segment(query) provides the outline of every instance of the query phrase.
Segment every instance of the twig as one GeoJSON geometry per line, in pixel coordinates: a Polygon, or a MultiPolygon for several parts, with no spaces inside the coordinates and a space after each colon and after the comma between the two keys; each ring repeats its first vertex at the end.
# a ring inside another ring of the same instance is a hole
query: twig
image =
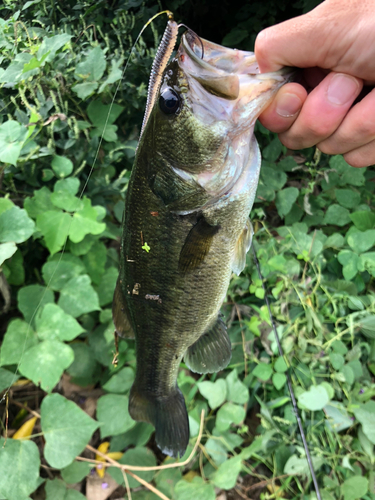
{"type": "Polygon", "coordinates": [[[191,453],[187,459],[183,462],[177,462],[172,464],[168,464],[157,466],[146,467],[127,465],[123,465],[119,463],[93,447],[89,445],[86,446],[86,448],[98,455],[104,458],[112,465],[118,468],[124,469],[127,472],[132,470],[135,471],[147,471],[162,470],[170,468],[181,467],[185,466],[190,462],[198,447],[200,443],[202,436],[203,432],[204,416],[204,410],[202,410],[201,415],[200,428],[197,440],[191,453]]]}
{"type": "Polygon", "coordinates": [[[41,418],[40,414],[26,406],[27,405],[23,405],[23,404],[13,400],[12,401],[11,399],[10,404],[12,404],[26,410],[34,416],[38,418],[41,418]]]}
{"type": "Polygon", "coordinates": [[[132,500],[131,492],[127,476],[126,472],[123,469],[122,472],[126,488],[128,499],[128,500],[132,500]]]}
{"type": "Polygon", "coordinates": [[[285,474],[275,478],[271,478],[252,485],[244,488],[247,494],[248,490],[249,491],[253,489],[257,489],[266,486],[270,483],[290,476],[290,474],[285,474]]]}

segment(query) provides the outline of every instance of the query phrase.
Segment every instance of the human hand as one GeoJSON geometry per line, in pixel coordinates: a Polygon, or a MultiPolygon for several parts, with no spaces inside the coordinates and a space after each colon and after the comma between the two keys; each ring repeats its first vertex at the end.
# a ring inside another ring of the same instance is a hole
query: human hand
{"type": "Polygon", "coordinates": [[[326,0],[309,13],[269,28],[259,33],[255,45],[255,52],[261,72],[275,71],[284,66],[304,68],[303,72],[304,86],[296,83],[288,83],[280,89],[274,101],[260,116],[261,123],[270,130],[278,133],[282,143],[290,149],[300,149],[316,145],[322,152],[330,154],[343,154],[346,161],[354,167],[364,167],[375,163],[375,89],[365,88],[370,91],[360,101],[353,105],[365,85],[375,86],[375,0],[326,0]],[[305,87],[312,91],[308,93],[305,87]]]}

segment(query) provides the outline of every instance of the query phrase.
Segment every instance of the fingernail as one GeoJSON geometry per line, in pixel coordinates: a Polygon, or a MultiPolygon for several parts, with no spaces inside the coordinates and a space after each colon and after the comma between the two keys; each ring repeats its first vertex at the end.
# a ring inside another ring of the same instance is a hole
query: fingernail
{"type": "Polygon", "coordinates": [[[278,98],[276,107],[276,111],[280,116],[285,117],[291,117],[297,113],[300,109],[302,105],[302,101],[297,95],[288,93],[284,93],[278,98]]]}
{"type": "Polygon", "coordinates": [[[359,85],[357,80],[347,75],[343,74],[336,74],[332,79],[328,87],[327,92],[327,98],[330,103],[337,105],[343,105],[354,99],[358,93],[359,85]]]}

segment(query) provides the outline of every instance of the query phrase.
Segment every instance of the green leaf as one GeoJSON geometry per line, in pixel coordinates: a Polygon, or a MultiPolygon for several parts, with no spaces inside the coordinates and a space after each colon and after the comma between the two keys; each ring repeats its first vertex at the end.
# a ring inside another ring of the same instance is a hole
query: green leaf
{"type": "MultiPolygon", "coordinates": [[[[309,475],[309,468],[307,460],[305,457],[299,458],[295,453],[289,457],[284,467],[284,473],[292,475],[309,475]]],[[[324,457],[316,456],[311,456],[311,457],[315,472],[317,472],[320,467],[325,463],[324,457]]]]}
{"type": "Polygon", "coordinates": [[[26,322],[19,319],[15,319],[10,322],[4,337],[0,352],[0,365],[10,365],[19,363],[22,357],[24,351],[38,343],[36,335],[31,327],[26,322]]]}
{"type": "Polygon", "coordinates": [[[344,500],[355,500],[363,497],[368,491],[369,483],[367,478],[360,476],[354,476],[345,480],[341,487],[341,493],[344,497],[344,500]]]}
{"type": "Polygon", "coordinates": [[[33,234],[35,226],[34,221],[28,217],[27,213],[24,209],[14,206],[0,215],[0,242],[10,242],[21,243],[25,241],[33,234]]]}
{"type": "Polygon", "coordinates": [[[87,497],[84,496],[78,491],[72,488],[67,488],[63,481],[57,478],[53,480],[47,480],[45,486],[46,496],[46,500],[83,500],[87,497]]]}
{"type": "Polygon", "coordinates": [[[329,396],[325,387],[321,385],[316,386],[311,386],[309,390],[304,392],[298,396],[298,401],[301,406],[311,411],[315,411],[323,409],[329,401],[329,396]]]}
{"type": "Polygon", "coordinates": [[[133,369],[129,367],[124,367],[116,373],[103,385],[103,389],[109,392],[114,393],[120,393],[118,394],[124,393],[128,391],[132,385],[135,377],[133,369]]]}
{"type": "Polygon", "coordinates": [[[13,202],[10,199],[6,198],[0,198],[0,215],[4,212],[15,206],[13,202]]]}
{"type": "Polygon", "coordinates": [[[326,426],[331,430],[337,433],[341,431],[351,427],[353,423],[344,405],[337,401],[332,401],[323,408],[327,418],[326,422],[326,426]]]}
{"type": "Polygon", "coordinates": [[[252,373],[255,377],[259,378],[264,381],[266,381],[271,378],[273,371],[272,366],[268,364],[261,362],[255,368],[252,373]]]}
{"type": "Polygon", "coordinates": [[[102,93],[105,89],[106,86],[111,84],[114,83],[122,78],[122,68],[123,60],[122,58],[117,61],[116,61],[112,59],[111,62],[112,67],[109,75],[106,80],[102,83],[98,91],[98,93],[102,93]]]}
{"type": "Polygon", "coordinates": [[[285,373],[288,369],[288,367],[283,357],[278,357],[274,364],[274,368],[276,372],[281,373],[285,373]]]}
{"type": "Polygon", "coordinates": [[[61,179],[57,181],[56,182],[54,186],[54,192],[57,193],[64,193],[72,195],[76,195],[78,191],[80,186],[80,182],[78,178],[74,177],[70,177],[65,179],[61,179]]]}
{"type": "Polygon", "coordinates": [[[249,36],[249,35],[248,31],[238,27],[234,28],[223,38],[222,43],[225,46],[230,47],[234,47],[236,46],[249,36]]]}
{"type": "Polygon", "coordinates": [[[97,405],[97,418],[101,425],[100,429],[101,437],[102,438],[109,436],[117,435],[125,432],[135,426],[136,422],[130,417],[128,409],[128,397],[126,396],[114,394],[108,394],[99,398],[97,405]]]}
{"type": "Polygon", "coordinates": [[[359,325],[363,334],[367,337],[371,339],[375,339],[375,315],[369,315],[364,317],[359,320],[359,325]]]}
{"type": "Polygon", "coordinates": [[[0,496],[9,500],[27,500],[30,494],[35,491],[38,485],[40,462],[38,446],[32,441],[26,440],[15,440],[8,438],[5,443],[4,439],[0,437],[0,496]]]}
{"type": "MultiPolygon", "coordinates": [[[[262,166],[261,170],[261,174],[260,174],[264,184],[269,188],[274,189],[272,190],[278,191],[282,189],[285,184],[287,180],[287,175],[281,170],[277,168],[273,168],[264,166],[262,166]]],[[[263,153],[264,155],[264,150],[263,153]]]]}
{"type": "Polygon", "coordinates": [[[228,402],[227,402],[218,410],[216,420],[216,426],[219,431],[225,431],[230,428],[231,423],[238,424],[244,420],[246,413],[245,409],[241,406],[228,402]]]}
{"type": "Polygon", "coordinates": [[[340,354],[333,352],[329,354],[329,356],[330,362],[333,368],[338,371],[344,366],[345,362],[345,361],[344,357],[340,354]]]}
{"type": "Polygon", "coordinates": [[[7,242],[9,243],[0,243],[0,265],[1,267],[4,262],[4,261],[8,259],[14,255],[17,250],[17,248],[16,244],[12,242],[7,242]]]}
{"type": "Polygon", "coordinates": [[[112,303],[116,282],[119,274],[118,269],[114,267],[110,267],[110,268],[106,270],[104,275],[102,276],[100,284],[96,289],[98,294],[100,307],[102,307],[112,303]]]}
{"type": "Polygon", "coordinates": [[[117,104],[110,105],[104,104],[99,100],[95,100],[90,103],[87,109],[87,113],[89,118],[95,127],[103,128],[107,124],[113,124],[125,108],[117,104]]]}
{"type": "Polygon", "coordinates": [[[226,462],[228,455],[226,450],[224,446],[219,439],[215,439],[211,437],[207,441],[205,445],[205,448],[207,452],[215,462],[217,465],[221,465],[221,464],[226,462]]]}
{"type": "Polygon", "coordinates": [[[359,260],[357,266],[359,271],[364,272],[362,271],[367,271],[373,276],[375,276],[375,252],[368,252],[361,255],[360,254],[359,260]]]}
{"type": "Polygon", "coordinates": [[[105,265],[107,257],[107,251],[106,247],[102,241],[96,241],[92,246],[90,250],[82,259],[87,271],[91,278],[93,283],[100,284],[101,278],[105,271],[105,265]]]}
{"type": "Polygon", "coordinates": [[[58,304],[65,312],[75,317],[77,317],[85,313],[97,310],[100,310],[98,297],[91,285],[90,277],[86,275],[81,275],[71,279],[62,287],[59,299],[58,304]]]}
{"type": "Polygon", "coordinates": [[[355,231],[351,232],[347,239],[349,245],[355,252],[359,254],[365,252],[375,245],[375,230],[367,230],[363,232],[361,231],[355,231]]]}
{"type": "Polygon", "coordinates": [[[98,83],[96,82],[83,82],[85,83],[80,83],[73,86],[72,89],[77,95],[80,99],[84,100],[85,99],[89,96],[93,94],[98,87],[98,83]]]}
{"type": "Polygon", "coordinates": [[[375,444],[375,401],[370,401],[364,404],[363,404],[357,409],[353,410],[354,414],[357,419],[362,425],[363,431],[367,437],[371,442],[371,443],[375,444]]]}
{"type": "Polygon", "coordinates": [[[23,355],[19,369],[22,374],[33,381],[35,385],[39,384],[43,390],[50,392],[60,380],[63,372],[74,360],[74,354],[71,347],[61,342],[54,340],[46,340],[35,346],[28,349],[23,355]]]}
{"type": "Polygon", "coordinates": [[[282,152],[282,145],[278,137],[276,137],[262,150],[262,155],[267,161],[272,162],[276,162],[282,152]]]}
{"type": "Polygon", "coordinates": [[[200,392],[207,400],[209,405],[211,409],[215,409],[222,405],[226,399],[227,391],[227,387],[226,383],[224,379],[217,379],[214,383],[209,381],[204,381],[197,384],[200,392]]]}
{"type": "MultiPolygon", "coordinates": [[[[0,161],[5,163],[9,163],[16,166],[17,161],[21,151],[25,139],[27,134],[27,128],[17,122],[12,120],[8,120],[0,126],[0,161]]],[[[4,74],[2,78],[4,78],[4,74]]]]}
{"type": "Polygon", "coordinates": [[[274,373],[272,377],[272,380],[273,384],[277,390],[280,390],[285,384],[287,380],[287,378],[285,374],[283,373],[274,373]]]}
{"type": "Polygon", "coordinates": [[[343,250],[337,255],[338,260],[343,266],[343,274],[345,279],[349,281],[357,275],[358,271],[358,265],[359,259],[358,255],[348,250],[343,250]]]}
{"type": "Polygon", "coordinates": [[[324,224],[330,224],[338,226],[344,226],[350,222],[350,216],[349,211],[345,208],[337,204],[331,204],[328,208],[325,214],[324,219],[324,224]]]}
{"type": "Polygon", "coordinates": [[[350,217],[353,222],[355,226],[355,227],[361,231],[366,231],[366,230],[374,228],[375,224],[375,213],[368,211],[358,211],[351,214],[350,213],[350,217]]]}
{"type": "MultiPolygon", "coordinates": [[[[119,461],[119,463],[124,464],[129,464],[148,467],[152,467],[156,466],[156,457],[150,449],[143,447],[138,447],[126,451],[119,461]]],[[[120,470],[113,468],[109,468],[109,472],[111,476],[115,479],[118,484],[123,484],[123,476],[120,470]]],[[[150,482],[154,476],[156,471],[137,471],[137,475],[141,478],[148,482],[150,482]]],[[[128,479],[130,488],[136,488],[140,486],[140,483],[135,479],[128,475],[128,479]]]]}
{"type": "Polygon", "coordinates": [[[47,288],[39,285],[30,285],[20,289],[17,296],[18,302],[18,308],[22,313],[26,321],[30,322],[36,313],[38,308],[43,306],[48,303],[54,302],[54,293],[47,288]]]}
{"type": "Polygon", "coordinates": [[[106,67],[106,63],[104,53],[100,46],[97,46],[89,52],[85,60],[77,65],[74,74],[77,79],[81,79],[93,82],[100,80],[104,73],[106,67]]]}
{"type": "Polygon", "coordinates": [[[51,210],[56,210],[50,199],[52,193],[48,188],[44,186],[41,189],[34,191],[34,196],[31,198],[29,197],[25,199],[24,206],[29,216],[35,218],[39,215],[51,210]]]}
{"type": "Polygon", "coordinates": [[[70,215],[61,211],[48,211],[37,216],[37,225],[42,234],[43,235],[48,249],[52,255],[60,251],[66,241],[71,223],[71,219],[70,215]]]}
{"type": "Polygon", "coordinates": [[[84,331],[80,324],[71,316],[63,311],[59,306],[50,303],[44,306],[41,313],[36,318],[36,329],[39,338],[43,340],[52,340],[71,341],[84,331]]]}
{"type": "Polygon", "coordinates": [[[70,40],[72,36],[65,33],[57,35],[48,38],[45,37],[37,53],[38,60],[42,60],[43,56],[47,55],[46,61],[49,62],[53,60],[57,51],[65,46],[70,40]]]}
{"type": "Polygon", "coordinates": [[[211,479],[214,485],[222,489],[228,490],[233,488],[236,484],[238,476],[242,468],[242,456],[238,455],[232,458],[231,458],[219,466],[218,470],[213,473],[210,479],[211,479]]]}
{"type": "Polygon", "coordinates": [[[354,168],[347,164],[342,155],[337,155],[330,158],[329,164],[332,169],[335,169],[340,176],[340,185],[342,186],[346,184],[357,186],[361,186],[365,183],[365,179],[364,175],[366,170],[365,168],[354,168]]]}
{"type": "Polygon", "coordinates": [[[143,446],[148,443],[151,436],[155,431],[154,427],[150,424],[143,422],[137,422],[133,428],[126,432],[122,434],[118,435],[112,437],[111,442],[111,451],[120,451],[125,449],[132,445],[137,446],[143,446]]]}
{"type": "Polygon", "coordinates": [[[356,208],[360,203],[361,198],[359,193],[351,189],[336,189],[335,192],[336,198],[339,204],[344,207],[350,209],[356,208]]]}
{"type": "MultiPolygon", "coordinates": [[[[18,380],[20,376],[19,375],[12,372],[3,368],[0,368],[0,393],[9,387],[18,380]]],[[[1,361],[1,356],[0,359],[1,361]]]]}
{"type": "Polygon", "coordinates": [[[182,478],[182,472],[177,468],[172,469],[165,469],[158,472],[155,477],[154,480],[156,483],[157,488],[169,498],[175,498],[175,486],[182,478]]]}
{"type": "Polygon", "coordinates": [[[70,239],[75,243],[81,242],[86,234],[92,234],[97,235],[102,233],[106,229],[106,224],[104,223],[97,222],[98,214],[94,207],[91,207],[91,200],[85,197],[84,196],[83,201],[84,205],[82,209],[74,213],[69,235],[70,239]]]}
{"type": "Polygon", "coordinates": [[[233,369],[229,374],[226,379],[227,387],[227,400],[239,404],[243,404],[247,402],[249,398],[249,391],[245,384],[238,379],[237,369],[233,369]]]}
{"type": "Polygon", "coordinates": [[[299,190],[295,187],[288,187],[276,193],[276,200],[275,202],[279,216],[282,218],[289,213],[294,203],[297,199],[299,194],[299,190]]]}
{"type": "Polygon", "coordinates": [[[11,285],[19,286],[23,284],[25,280],[25,276],[24,261],[23,256],[20,250],[18,250],[11,259],[7,261],[5,265],[7,269],[5,270],[7,282],[11,285]]]}
{"type": "Polygon", "coordinates": [[[80,275],[85,269],[81,260],[77,257],[68,253],[56,254],[45,263],[42,268],[42,272],[44,280],[48,286],[50,288],[59,292],[69,280],[80,275]]]}
{"type": "Polygon", "coordinates": [[[175,487],[175,496],[176,500],[190,500],[194,499],[205,500],[215,500],[216,497],[214,488],[212,484],[204,481],[201,477],[195,476],[191,482],[189,482],[183,479],[178,482],[175,487]]]}
{"type": "Polygon", "coordinates": [[[344,245],[345,241],[345,238],[339,233],[333,233],[332,235],[328,237],[324,244],[324,248],[340,248],[344,245]]]}
{"type": "Polygon", "coordinates": [[[74,484],[79,482],[90,473],[91,467],[90,463],[85,462],[75,461],[65,468],[61,469],[61,475],[64,481],[69,484],[74,484]]]}
{"type": "Polygon", "coordinates": [[[72,376],[72,383],[82,386],[87,386],[96,382],[100,373],[99,366],[94,356],[94,353],[91,347],[82,342],[76,342],[70,345],[74,352],[74,362],[68,367],[67,372],[72,376]]]}
{"type": "Polygon", "coordinates": [[[68,176],[72,173],[73,169],[73,164],[70,159],[57,155],[55,155],[52,159],[51,166],[57,177],[63,178],[68,176]]]}
{"type": "Polygon", "coordinates": [[[51,466],[60,469],[68,466],[83,450],[88,443],[94,431],[98,428],[99,424],[92,419],[74,403],[56,393],[46,396],[43,400],[41,406],[41,426],[46,442],[44,450],[44,454],[46,459],[51,466]]]}

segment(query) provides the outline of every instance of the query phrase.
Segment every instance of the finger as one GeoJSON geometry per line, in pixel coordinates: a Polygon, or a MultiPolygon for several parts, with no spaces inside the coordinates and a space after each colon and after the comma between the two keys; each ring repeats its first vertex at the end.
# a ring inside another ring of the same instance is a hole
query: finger
{"type": "Polygon", "coordinates": [[[255,55],[262,73],[265,72],[275,71],[284,66],[294,66],[302,68],[318,66],[323,67],[330,67],[329,65],[323,66],[324,62],[329,63],[326,59],[328,43],[331,36],[332,24],[328,21],[332,14],[328,11],[325,16],[318,13],[322,10],[326,10],[324,3],[311,12],[307,14],[294,18],[261,31],[258,35],[255,42],[255,55]]]}
{"type": "Polygon", "coordinates": [[[345,74],[332,72],[309,94],[297,118],[288,131],[280,133],[280,139],[283,144],[291,149],[301,149],[313,146],[321,142],[335,132],[343,120],[350,107],[362,89],[362,80],[345,74]]]}
{"type": "Polygon", "coordinates": [[[278,92],[275,98],[267,109],[263,111],[259,118],[263,126],[272,131],[278,133],[283,132],[289,129],[295,121],[302,106],[307,96],[307,92],[301,85],[294,83],[289,83],[282,87],[278,92]]]}
{"type": "Polygon", "coordinates": [[[373,111],[375,108],[375,89],[368,94],[348,112],[338,129],[329,137],[318,144],[319,149],[324,153],[331,154],[343,154],[361,147],[375,140],[375,115],[373,111]]]}
{"type": "Polygon", "coordinates": [[[375,164],[375,140],[366,145],[344,154],[344,158],[348,164],[354,167],[359,168],[370,166],[375,164]]]}

